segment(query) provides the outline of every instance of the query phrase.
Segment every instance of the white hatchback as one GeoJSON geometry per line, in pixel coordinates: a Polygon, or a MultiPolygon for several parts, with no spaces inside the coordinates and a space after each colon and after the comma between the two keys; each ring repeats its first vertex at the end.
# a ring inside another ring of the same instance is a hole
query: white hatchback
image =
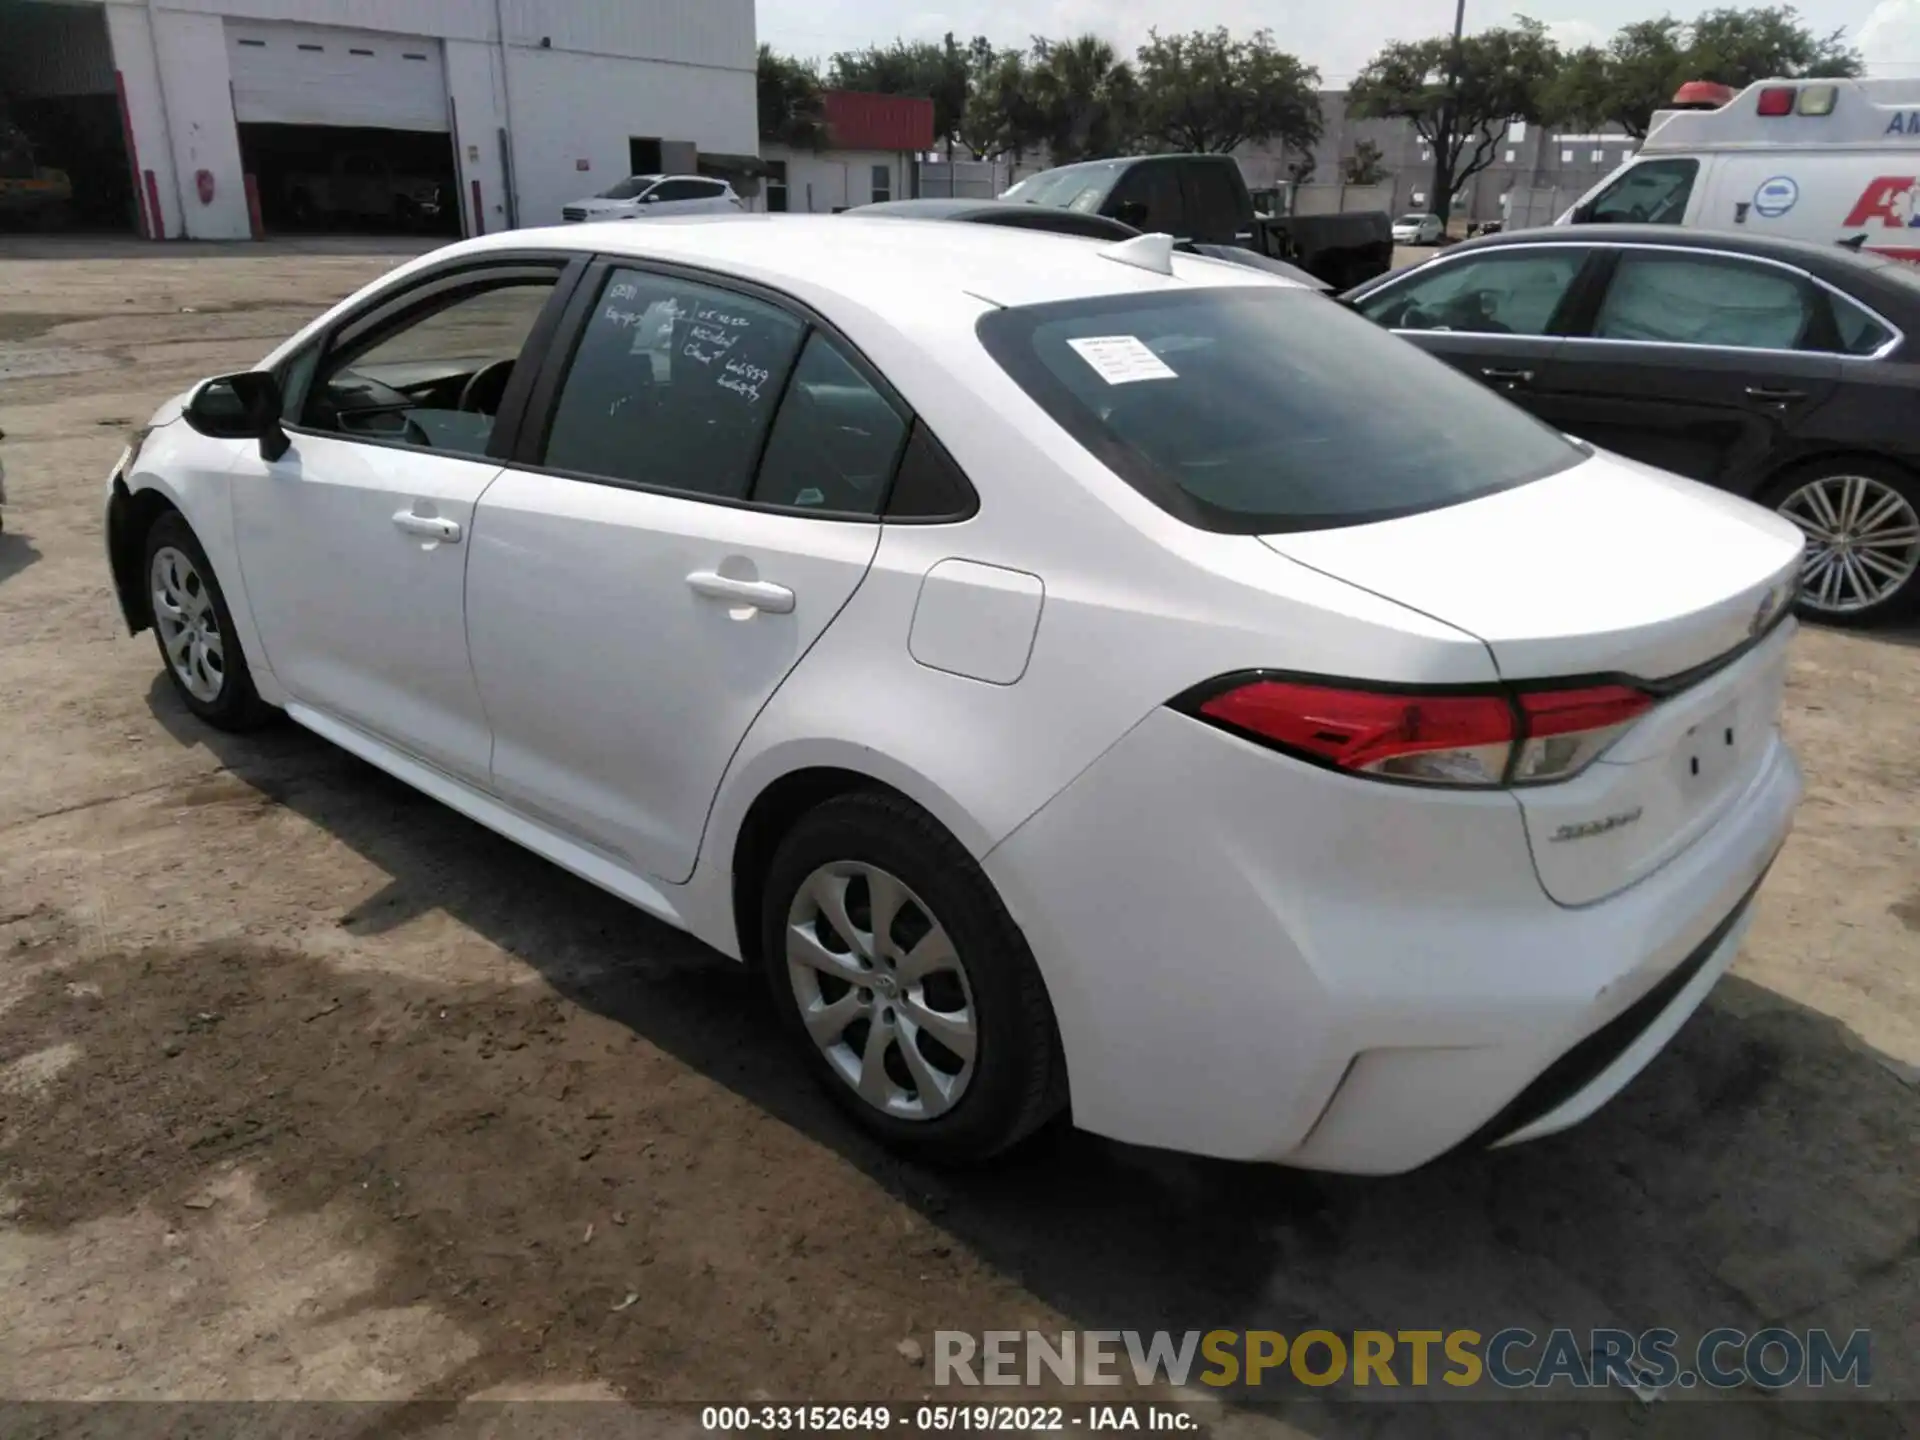
{"type": "Polygon", "coordinates": [[[562,211],[563,222],[580,222],[663,217],[670,215],[735,213],[746,208],[727,181],[701,176],[646,174],[627,177],[596,195],[565,204],[562,211]]]}
{"type": "Polygon", "coordinates": [[[163,408],[108,481],[107,546],[126,623],[152,629],[182,702],[211,725],[239,729],[279,713],[763,973],[800,1053],[849,1112],[889,1141],[939,1159],[988,1155],[1065,1111],[1085,1129],[1152,1146],[1350,1171],[1402,1171],[1463,1143],[1502,1143],[1567,1127],[1606,1101],[1664,1045],[1730,964],[1802,787],[1779,726],[1800,532],[1756,505],[1574,444],[1436,360],[1297,285],[1140,238],[1119,245],[995,227],[780,215],[502,233],[420,257],[332,309],[244,374],[209,381],[163,408]]]}

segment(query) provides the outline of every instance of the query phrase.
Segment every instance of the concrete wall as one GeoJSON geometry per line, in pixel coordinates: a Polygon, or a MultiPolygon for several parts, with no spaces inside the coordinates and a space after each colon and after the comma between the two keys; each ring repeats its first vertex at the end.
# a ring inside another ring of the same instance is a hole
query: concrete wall
{"type": "Polygon", "coordinates": [[[754,0],[150,0],[107,0],[105,11],[114,64],[124,85],[138,169],[153,172],[165,237],[244,239],[251,231],[232,105],[224,17],[304,23],[436,38],[442,40],[461,209],[469,233],[558,222],[564,202],[601,189],[628,173],[629,137],[650,137],[706,152],[756,153],[754,0]],[[202,203],[194,180],[201,169],[213,175],[214,199],[202,203]],[[502,158],[501,131],[511,135],[511,157],[502,158]],[[474,214],[474,182],[482,199],[474,214]]]}
{"type": "MultiPolygon", "coordinates": [[[[872,171],[877,166],[886,168],[890,182],[890,199],[910,199],[914,156],[889,152],[834,150],[815,152],[768,144],[761,152],[764,159],[786,161],[788,176],[788,210],[794,213],[827,213],[873,202],[872,171]]],[[[763,211],[767,208],[764,184],[761,193],[751,203],[753,209],[763,211]]]]}

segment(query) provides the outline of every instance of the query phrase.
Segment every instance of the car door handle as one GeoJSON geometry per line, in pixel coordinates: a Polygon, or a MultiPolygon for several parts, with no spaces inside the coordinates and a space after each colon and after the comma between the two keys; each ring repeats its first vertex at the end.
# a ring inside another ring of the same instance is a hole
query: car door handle
{"type": "Polygon", "coordinates": [[[1758,386],[1750,386],[1745,389],[1746,396],[1756,401],[1772,404],[1789,403],[1807,398],[1806,392],[1798,389],[1758,386]]]}
{"type": "Polygon", "coordinates": [[[696,571],[686,577],[688,585],[700,596],[746,606],[769,613],[783,614],[792,612],[795,606],[794,592],[786,587],[768,582],[733,579],[711,571],[696,571]]]}
{"type": "Polygon", "coordinates": [[[1534,372],[1530,369],[1491,367],[1483,367],[1480,372],[1484,380],[1496,383],[1512,385],[1523,385],[1531,383],[1534,372]]]}
{"type": "Polygon", "coordinates": [[[404,510],[393,515],[393,522],[396,527],[405,532],[449,543],[456,543],[460,540],[462,532],[458,522],[440,517],[419,514],[404,510]]]}

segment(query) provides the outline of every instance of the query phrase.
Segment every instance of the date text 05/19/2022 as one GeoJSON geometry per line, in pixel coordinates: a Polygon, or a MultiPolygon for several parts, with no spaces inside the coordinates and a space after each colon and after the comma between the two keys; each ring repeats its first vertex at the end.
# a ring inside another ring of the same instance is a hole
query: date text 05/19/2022
{"type": "Polygon", "coordinates": [[[918,1433],[960,1433],[1130,1430],[1172,1432],[1198,1430],[1199,1420],[1182,1408],[1144,1404],[1053,1405],[925,1404],[914,1406],[862,1405],[769,1405],[703,1406],[700,1425],[706,1433],[912,1431],[918,1433]]]}

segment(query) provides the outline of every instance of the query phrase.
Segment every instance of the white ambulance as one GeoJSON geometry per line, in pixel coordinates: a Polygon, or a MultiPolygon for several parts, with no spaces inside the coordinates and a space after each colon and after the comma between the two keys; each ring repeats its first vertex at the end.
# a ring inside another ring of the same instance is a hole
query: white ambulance
{"type": "Polygon", "coordinates": [[[1895,258],[1920,262],[1920,79],[1763,80],[1740,91],[1694,82],[1675,95],[1676,104],[1698,107],[1656,111],[1642,149],[1562,215],[1556,223],[1658,223],[1857,246],[1895,258]]]}

